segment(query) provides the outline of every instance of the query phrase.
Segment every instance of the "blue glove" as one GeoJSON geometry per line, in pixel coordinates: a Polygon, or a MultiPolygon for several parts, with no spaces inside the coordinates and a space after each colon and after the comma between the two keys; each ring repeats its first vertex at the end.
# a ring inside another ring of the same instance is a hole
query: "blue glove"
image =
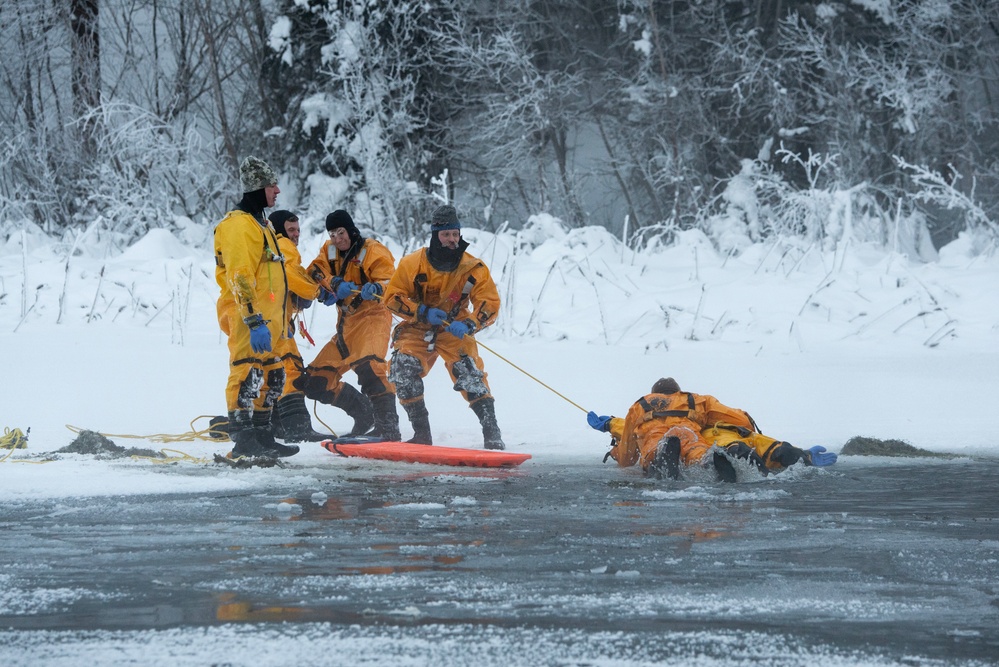
{"type": "Polygon", "coordinates": [[[810,452],[806,460],[812,465],[818,467],[824,467],[832,465],[837,462],[838,456],[835,452],[827,452],[825,447],[819,446],[815,446],[806,451],[810,452]]]}
{"type": "Polygon", "coordinates": [[[436,326],[443,324],[447,318],[447,313],[441,309],[421,305],[418,309],[418,319],[421,319],[431,325],[436,326]]]}
{"type": "Polygon", "coordinates": [[[366,283],[361,287],[361,296],[363,300],[374,300],[380,297],[383,293],[383,288],[381,284],[376,282],[366,283]]]}
{"type": "Polygon", "coordinates": [[[598,416],[595,412],[591,411],[587,413],[587,421],[589,426],[593,429],[604,432],[609,432],[609,425],[612,418],[611,416],[598,416]]]}
{"type": "Polygon", "coordinates": [[[471,332],[472,326],[464,321],[454,321],[447,327],[447,331],[459,339],[462,339],[467,334],[471,332]]]}
{"type": "Polygon", "coordinates": [[[331,292],[323,287],[321,285],[317,300],[321,303],[327,306],[335,305],[336,301],[337,301],[335,293],[331,292]]]}
{"type": "Polygon", "coordinates": [[[335,288],[337,299],[342,300],[349,298],[353,292],[358,291],[358,287],[355,283],[348,281],[341,280],[335,285],[335,288]]]}
{"type": "Polygon", "coordinates": [[[252,350],[257,353],[268,352],[272,350],[271,339],[271,335],[265,321],[261,315],[257,314],[243,319],[245,323],[250,329],[250,342],[252,350]]]}

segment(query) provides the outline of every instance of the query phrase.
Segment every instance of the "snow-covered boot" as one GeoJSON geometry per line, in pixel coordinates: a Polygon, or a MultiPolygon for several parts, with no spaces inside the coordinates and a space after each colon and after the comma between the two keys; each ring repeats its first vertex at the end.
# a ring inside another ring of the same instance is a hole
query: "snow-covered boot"
{"type": "Polygon", "coordinates": [[[493,398],[489,397],[480,400],[472,404],[471,407],[479,419],[483,431],[484,445],[485,449],[496,450],[504,450],[505,447],[497,421],[495,411],[495,403],[493,398]]]}
{"type": "Polygon", "coordinates": [[[403,404],[410,422],[414,430],[414,436],[406,442],[410,443],[432,445],[433,443],[429,420],[429,415],[424,400],[421,399],[414,402],[403,404]]]}
{"type": "Polygon", "coordinates": [[[316,442],[328,439],[332,436],[319,433],[313,430],[310,417],[306,406],[304,394],[296,392],[287,395],[278,400],[276,409],[272,416],[275,437],[281,438],[286,442],[316,442]]]}
{"type": "Polygon", "coordinates": [[[345,411],[354,421],[353,429],[345,436],[355,436],[362,435],[368,432],[374,424],[373,408],[370,400],[351,385],[343,383],[333,401],[332,405],[345,411]]]}
{"type": "Polygon", "coordinates": [[[248,410],[228,411],[228,418],[227,433],[234,445],[230,455],[232,458],[261,456],[263,448],[258,440],[252,421],[252,415],[248,410]]]}
{"type": "Polygon", "coordinates": [[[374,434],[383,441],[390,442],[398,442],[401,438],[398,415],[396,409],[396,394],[389,393],[377,396],[371,399],[373,405],[375,426],[374,434]]]}

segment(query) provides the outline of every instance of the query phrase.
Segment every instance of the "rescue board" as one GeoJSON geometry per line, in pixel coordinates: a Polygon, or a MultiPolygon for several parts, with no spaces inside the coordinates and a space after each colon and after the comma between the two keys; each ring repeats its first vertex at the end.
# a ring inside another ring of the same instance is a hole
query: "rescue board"
{"type": "Polygon", "coordinates": [[[334,440],[324,440],[319,444],[332,453],[347,457],[356,457],[412,463],[420,463],[453,466],[474,467],[511,467],[516,466],[531,458],[530,454],[497,450],[475,449],[437,446],[400,442],[388,442],[368,440],[361,438],[343,438],[334,440]]]}

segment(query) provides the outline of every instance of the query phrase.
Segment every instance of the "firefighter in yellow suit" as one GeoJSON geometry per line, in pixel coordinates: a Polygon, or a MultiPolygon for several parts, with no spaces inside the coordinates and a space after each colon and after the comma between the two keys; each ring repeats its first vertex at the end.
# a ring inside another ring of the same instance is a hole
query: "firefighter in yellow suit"
{"type": "Polygon", "coordinates": [[[500,307],[499,294],[488,269],[483,262],[466,252],[468,244],[461,236],[459,220],[454,206],[446,205],[437,208],[432,215],[430,245],[401,259],[384,296],[387,307],[401,319],[394,332],[390,377],[414,430],[414,435],[410,442],[432,444],[429,416],[425,403],[423,380],[439,357],[443,359],[456,391],[460,391],[481,422],[485,449],[505,449],[496,417],[495,404],[473,334],[494,323],[500,307]]]}
{"type": "Polygon", "coordinates": [[[642,397],[631,406],[625,418],[598,416],[591,411],[587,416],[590,427],[613,434],[614,444],[609,454],[621,466],[639,465],[649,474],[679,479],[681,465],[712,464],[722,481],[736,482],[736,473],[730,458],[748,459],[765,474],[780,471],[801,460],[807,465],[826,466],[835,463],[837,454],[826,452],[823,446],[804,450],[760,433],[753,419],[744,411],[724,405],[713,396],[682,392],[674,378],[661,378],[653,386],[650,394],[642,397]]]}
{"type": "Polygon", "coordinates": [[[276,405],[272,420],[275,435],[287,442],[318,441],[333,437],[313,430],[303,392],[295,386],[304,371],[304,363],[295,338],[299,314],[305,309],[309,308],[320,293],[320,284],[311,278],[303,266],[298,247],[301,229],[298,217],[289,210],[277,210],[270,214],[269,219],[275,230],[279,249],[284,258],[284,265],[289,287],[287,306],[288,323],[285,336],[277,341],[275,351],[281,358],[285,371],[286,378],[283,392],[276,405]]]}
{"type": "Polygon", "coordinates": [[[220,328],[228,338],[230,370],[226,388],[229,434],[234,443],[233,456],[261,456],[274,458],[296,454],[299,448],[275,442],[270,426],[272,411],[284,388],[285,372],[274,345],[285,335],[287,283],[282,258],[275,235],[263,213],[264,209],[274,205],[279,190],[275,173],[263,160],[250,156],[240,164],[240,173],[243,195],[236,208],[228,213],[216,227],[214,233],[214,249],[216,264],[216,281],[220,288],[217,311],[220,328]]]}
{"type": "Polygon", "coordinates": [[[395,268],[394,258],[388,248],[376,240],[363,237],[346,210],[337,210],[327,216],[325,225],[330,236],[306,271],[316,276],[325,289],[320,299],[325,305],[338,307],[336,332],[308,366],[296,385],[308,397],[343,409],[354,421],[353,429],[346,435],[361,435],[376,427],[370,435],[386,441],[396,441],[400,438],[395,389],[388,377],[387,355],[393,317],[383,304],[382,296],[395,268]],[[355,371],[361,391],[343,381],[343,376],[349,370],[355,371]]]}

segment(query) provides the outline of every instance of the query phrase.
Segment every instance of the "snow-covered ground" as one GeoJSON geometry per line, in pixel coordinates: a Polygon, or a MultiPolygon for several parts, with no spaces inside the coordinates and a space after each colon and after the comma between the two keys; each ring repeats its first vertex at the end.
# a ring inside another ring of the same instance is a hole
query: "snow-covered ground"
{"type": "MultiPolygon", "coordinates": [[[[507,447],[532,453],[536,462],[600,461],[608,438],[587,428],[584,410],[620,415],[661,376],[673,375],[686,390],[713,394],[725,403],[748,410],[766,432],[803,446],[822,445],[837,452],[852,435],[902,439],[925,449],[981,456],[999,455],[989,427],[999,392],[999,257],[973,253],[964,237],[941,251],[939,260],[928,264],[853,242],[825,251],[794,239],[752,246],[737,255],[719,255],[700,232],[684,232],[675,245],[635,255],[601,227],[566,231],[548,217],[536,216],[524,230],[497,235],[465,228],[470,250],[490,265],[504,301],[499,323],[479,336],[507,447]]],[[[0,248],[0,340],[7,352],[0,427],[31,429],[28,449],[16,451],[0,465],[0,499],[210,490],[257,483],[275,470],[236,476],[192,463],[191,476],[161,475],[149,461],[101,462],[73,454],[45,464],[23,463],[70,444],[79,428],[100,431],[123,447],[171,448],[201,459],[227,450],[224,444],[195,440],[167,443],[140,436],[187,433],[197,416],[223,414],[227,351],[214,316],[216,295],[209,229],[191,226],[176,236],[158,229],[122,252],[96,230],[59,243],[30,230],[14,232],[0,248]]],[[[477,421],[450,385],[444,368],[435,368],[427,381],[429,410],[437,444],[478,447],[482,443],[477,421]]],[[[318,344],[333,331],[335,311],[317,304],[307,314],[308,327],[318,344]]],[[[320,404],[317,415],[335,431],[350,426],[342,412],[320,404]]],[[[309,446],[290,462],[323,465],[331,455],[309,446]]],[[[304,232],[301,250],[306,262],[316,254],[324,235],[304,232]]],[[[299,340],[306,361],[318,350],[299,340]]],[[[388,241],[397,259],[409,250],[388,241]]],[[[401,409],[404,438],[410,432],[401,409]]]]}
{"type": "MultiPolygon", "coordinates": [[[[577,664],[824,665],[978,664],[995,640],[989,628],[994,535],[986,498],[976,493],[991,471],[963,458],[945,468],[902,469],[901,480],[870,472],[893,461],[845,456],[834,469],[796,469],[757,485],[650,488],[640,475],[600,463],[609,439],[586,426],[585,410],[620,415],[662,375],[749,411],[766,432],[803,446],[822,445],[836,452],[854,435],[901,439],[921,448],[979,458],[999,456],[990,427],[999,393],[999,258],[974,253],[964,237],[927,264],[852,242],[827,251],[792,240],[746,247],[739,255],[720,255],[699,232],[682,234],[676,245],[634,255],[601,228],[567,231],[540,215],[523,231],[498,235],[464,230],[473,252],[490,264],[505,302],[499,323],[479,336],[507,446],[534,456],[516,472],[517,492],[466,477],[399,475],[400,464],[343,459],[308,444],[282,468],[235,470],[209,461],[230,445],[184,436],[223,410],[228,350],[217,328],[210,230],[191,226],[174,236],[160,229],[123,251],[96,230],[61,243],[24,230],[0,245],[0,343],[6,348],[0,428],[31,430],[27,449],[0,452],[0,502],[6,505],[7,562],[0,570],[0,613],[18,624],[0,630],[0,663],[13,665],[146,664],[577,664]],[[355,576],[351,563],[412,567],[410,548],[468,550],[467,568],[416,575],[355,576]],[[145,458],[105,460],[55,452],[72,442],[81,428],[106,433],[118,446],[161,449],[178,462],[166,466],[145,458]],[[461,624],[415,623],[415,615],[450,611],[461,624]],[[193,620],[174,615],[193,603],[220,611],[193,620]],[[378,503],[395,506],[398,536],[388,533],[378,503]],[[893,489],[921,489],[885,515],[893,489]],[[946,663],[931,657],[951,640],[961,658],[946,663]],[[548,571],[531,559],[571,558],[548,571]],[[366,622],[313,622],[340,613],[366,622]],[[680,536],[704,530],[705,541],[690,546],[680,536]],[[857,626],[858,610],[865,610],[871,628],[857,626]],[[456,524],[469,534],[454,547],[456,524]],[[617,531],[594,540],[589,530],[617,531]],[[291,598],[274,591],[301,586],[291,598]],[[623,576],[605,577],[608,562],[623,576]],[[552,618],[534,626],[521,618],[552,618]],[[598,506],[607,521],[589,517],[598,506]]],[[[481,447],[478,423],[439,367],[427,378],[428,404],[437,444],[481,447]]],[[[333,331],[335,311],[316,305],[307,314],[309,329],[319,343],[333,331]]],[[[351,425],[340,411],[320,405],[317,415],[335,431],[351,425]]],[[[300,249],[308,262],[324,237],[307,233],[300,249]]],[[[307,361],[318,350],[300,340],[307,361]]]]}

